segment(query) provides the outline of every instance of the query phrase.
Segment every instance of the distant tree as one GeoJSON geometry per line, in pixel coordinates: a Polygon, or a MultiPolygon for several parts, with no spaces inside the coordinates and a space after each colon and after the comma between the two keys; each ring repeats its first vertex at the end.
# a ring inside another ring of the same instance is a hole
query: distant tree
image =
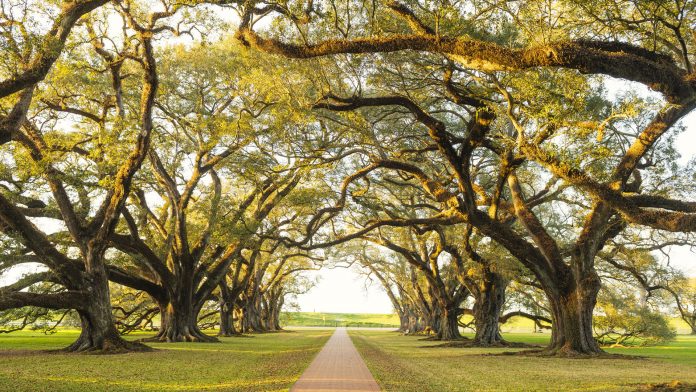
{"type": "Polygon", "coordinates": [[[597,306],[598,313],[594,318],[595,337],[601,345],[652,345],[661,344],[673,340],[676,335],[674,328],[670,326],[669,319],[637,298],[635,290],[630,286],[616,287],[605,285],[600,293],[597,306]]]}

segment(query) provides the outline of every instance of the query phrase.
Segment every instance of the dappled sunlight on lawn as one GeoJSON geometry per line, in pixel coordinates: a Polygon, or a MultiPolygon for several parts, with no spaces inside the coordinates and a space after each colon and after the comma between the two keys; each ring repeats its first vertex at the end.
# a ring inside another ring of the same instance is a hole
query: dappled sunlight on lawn
{"type": "Polygon", "coordinates": [[[52,377],[40,377],[30,378],[29,381],[36,381],[40,383],[47,382],[51,383],[58,382],[62,383],[68,388],[72,385],[78,385],[91,384],[90,387],[102,387],[106,386],[113,387],[124,387],[128,389],[141,390],[164,391],[162,390],[181,391],[216,390],[228,390],[231,388],[237,390],[246,390],[252,387],[263,387],[263,391],[269,388],[281,388],[294,382],[296,378],[285,377],[275,378],[265,378],[261,380],[236,380],[231,382],[203,383],[191,382],[184,385],[180,383],[174,382],[167,383],[163,382],[143,382],[123,379],[119,380],[90,377],[83,377],[79,378],[50,376],[52,377]]]}
{"type": "MultiPolygon", "coordinates": [[[[434,347],[441,342],[425,341],[419,337],[379,331],[350,331],[351,337],[377,380],[385,390],[402,392],[447,391],[634,391],[637,384],[668,382],[675,380],[696,383],[696,341],[691,337],[683,337],[667,346],[607,349],[607,352],[648,357],[644,359],[571,359],[509,355],[494,355],[519,350],[507,348],[450,348],[434,347]]],[[[538,334],[505,334],[504,338],[513,341],[540,344],[544,338],[538,334]]]]}
{"type": "Polygon", "coordinates": [[[2,336],[0,347],[11,346],[14,350],[5,355],[0,354],[0,391],[93,391],[97,390],[130,391],[158,391],[167,390],[178,391],[217,390],[254,391],[287,390],[301,374],[330,336],[331,330],[318,331],[301,331],[284,334],[261,334],[248,338],[223,338],[220,343],[157,343],[151,345],[158,351],[146,353],[133,353],[118,355],[83,355],[60,353],[42,353],[28,350],[35,348],[43,349],[53,341],[69,342],[75,337],[58,334],[51,337],[40,337],[23,334],[2,336]]]}

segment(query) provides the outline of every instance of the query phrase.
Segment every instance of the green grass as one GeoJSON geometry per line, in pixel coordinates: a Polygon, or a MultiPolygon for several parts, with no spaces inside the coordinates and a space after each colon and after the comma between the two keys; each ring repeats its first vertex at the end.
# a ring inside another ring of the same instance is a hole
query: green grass
{"type": "MultiPolygon", "coordinates": [[[[0,391],[175,391],[277,391],[286,390],[296,381],[331,334],[331,330],[304,330],[279,333],[254,335],[250,337],[222,338],[222,343],[195,343],[151,344],[157,351],[149,353],[138,353],[118,355],[90,355],[46,353],[40,350],[62,348],[72,342],[79,334],[75,331],[62,331],[54,335],[45,335],[35,332],[20,332],[0,336],[0,391]]],[[[142,337],[137,335],[128,338],[142,337]]]]}
{"type": "MultiPolygon", "coordinates": [[[[570,359],[487,355],[515,350],[502,348],[431,348],[439,342],[423,341],[420,337],[404,336],[394,332],[369,330],[351,330],[350,335],[374,376],[385,391],[422,391],[634,391],[638,383],[658,383],[676,380],[692,383],[696,383],[696,336],[681,336],[674,342],[666,346],[646,348],[623,348],[607,349],[608,352],[649,357],[645,359],[570,359]]],[[[506,334],[506,339],[544,345],[548,340],[549,334],[506,334]]]]}
{"type": "MultiPolygon", "coordinates": [[[[251,337],[223,338],[219,344],[152,344],[156,352],[119,355],[88,355],[48,353],[41,350],[64,348],[77,337],[78,331],[63,330],[53,336],[27,331],[0,335],[0,391],[274,391],[287,390],[297,379],[333,332],[329,329],[306,329],[288,332],[255,335],[251,337]]],[[[390,391],[634,391],[637,384],[669,382],[675,380],[696,384],[696,336],[679,336],[676,341],[664,346],[641,348],[609,348],[607,352],[649,357],[645,359],[567,359],[489,355],[514,349],[431,348],[439,342],[423,341],[420,337],[404,336],[391,331],[359,329],[350,330],[350,334],[373,374],[383,388],[390,391]]],[[[505,336],[508,340],[545,345],[550,334],[510,333],[505,336]]],[[[390,315],[354,315],[341,321],[384,322],[390,315]]],[[[127,338],[134,339],[150,334],[138,334],[127,338]]],[[[338,320],[344,316],[332,314],[338,320]]]]}
{"type": "Polygon", "coordinates": [[[355,327],[391,327],[398,328],[399,324],[398,316],[394,314],[378,314],[332,313],[293,312],[281,313],[281,324],[285,326],[319,326],[336,327],[340,326],[355,327]]]}

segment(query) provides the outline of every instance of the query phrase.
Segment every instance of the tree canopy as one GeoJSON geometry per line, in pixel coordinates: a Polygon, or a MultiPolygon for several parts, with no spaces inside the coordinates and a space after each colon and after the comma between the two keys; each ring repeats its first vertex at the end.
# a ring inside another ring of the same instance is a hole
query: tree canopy
{"type": "Polygon", "coordinates": [[[696,1],[682,1],[505,1],[255,1],[81,0],[65,1],[3,0],[0,10],[0,142],[4,158],[0,164],[0,276],[9,278],[0,289],[0,322],[21,328],[41,318],[60,319],[68,313],[79,319],[82,335],[68,350],[146,351],[145,344],[125,342],[118,333],[150,325],[159,318],[158,341],[216,341],[203,327],[219,324],[221,335],[281,329],[279,314],[287,298],[312,286],[303,273],[347,260],[381,285],[391,301],[406,333],[434,332],[438,339],[459,341],[461,326],[476,330],[472,345],[507,345],[498,325],[518,315],[553,333],[544,355],[602,355],[601,344],[660,341],[673,336],[664,316],[672,311],[696,331],[692,282],[665,260],[671,247],[691,245],[696,225],[695,160],[683,161],[676,140],[696,106],[696,1]]]}

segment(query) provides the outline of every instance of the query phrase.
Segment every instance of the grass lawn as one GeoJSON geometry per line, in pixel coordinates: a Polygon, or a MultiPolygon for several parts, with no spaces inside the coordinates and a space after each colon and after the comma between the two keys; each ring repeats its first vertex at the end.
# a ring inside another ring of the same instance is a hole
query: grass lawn
{"type": "MultiPolygon", "coordinates": [[[[422,341],[420,337],[404,336],[394,332],[367,330],[350,330],[350,336],[380,385],[385,391],[571,391],[635,391],[638,383],[662,383],[677,380],[696,384],[696,336],[679,336],[676,341],[666,346],[646,348],[623,348],[607,349],[608,352],[644,356],[648,359],[565,359],[518,356],[492,356],[488,354],[515,350],[503,348],[428,348],[439,344],[438,342],[422,341]]],[[[546,344],[549,334],[520,334],[505,334],[506,339],[536,344],[546,344]]]]}
{"type": "Polygon", "coordinates": [[[0,335],[0,391],[165,391],[285,391],[296,381],[331,334],[333,330],[303,330],[297,331],[254,335],[250,337],[221,338],[222,343],[195,343],[149,344],[158,351],[150,353],[138,353],[118,355],[96,355],[44,353],[39,350],[62,348],[71,343],[77,336],[77,331],[64,331],[48,336],[35,332],[22,332],[0,335]]]}
{"type": "Polygon", "coordinates": [[[285,312],[281,314],[281,323],[285,326],[319,326],[336,327],[340,326],[355,327],[391,327],[398,328],[399,324],[399,317],[395,314],[375,314],[367,313],[363,314],[349,313],[289,312],[285,312]]]}

